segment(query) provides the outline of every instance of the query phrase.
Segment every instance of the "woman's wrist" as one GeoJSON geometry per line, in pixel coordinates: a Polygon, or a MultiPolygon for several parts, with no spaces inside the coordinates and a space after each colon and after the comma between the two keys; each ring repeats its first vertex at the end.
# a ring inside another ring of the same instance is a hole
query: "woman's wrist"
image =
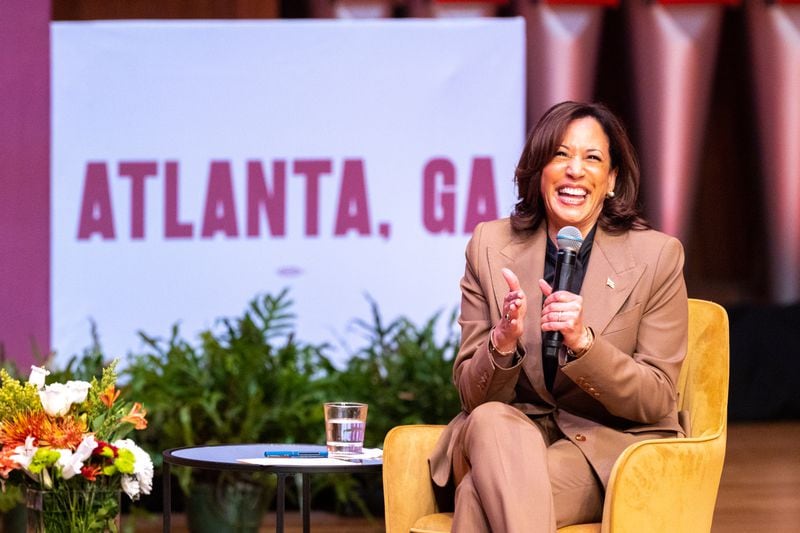
{"type": "Polygon", "coordinates": [[[595,336],[593,330],[589,327],[585,327],[579,343],[576,349],[568,348],[568,354],[572,357],[576,358],[580,357],[589,351],[593,345],[595,340],[595,336]]]}
{"type": "Polygon", "coordinates": [[[496,330],[494,328],[490,331],[489,340],[489,351],[495,355],[502,357],[508,357],[514,355],[516,352],[516,342],[511,349],[507,350],[502,350],[499,348],[494,336],[496,330]]]}

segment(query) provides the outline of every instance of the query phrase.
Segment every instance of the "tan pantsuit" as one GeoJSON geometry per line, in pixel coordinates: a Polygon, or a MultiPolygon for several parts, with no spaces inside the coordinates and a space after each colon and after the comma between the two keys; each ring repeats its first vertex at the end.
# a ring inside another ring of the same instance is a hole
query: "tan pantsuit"
{"type": "Polygon", "coordinates": [[[678,240],[650,230],[611,235],[598,227],[581,292],[584,303],[584,324],[593,328],[597,340],[584,356],[559,368],[552,392],[545,387],[542,371],[538,279],[542,279],[547,237],[543,228],[525,235],[514,233],[507,218],[478,225],[467,248],[461,310],[462,344],[454,365],[454,379],[464,410],[449,424],[430,459],[432,479],[437,485],[444,486],[452,474],[457,485],[454,532],[493,531],[505,533],[555,530],[556,526],[596,519],[602,508],[602,493],[616,458],[627,445],[646,438],[683,434],[676,410],[675,385],[687,343],[688,307],[683,273],[683,250],[678,240]],[[524,356],[510,368],[501,367],[488,350],[488,334],[498,320],[508,288],[499,270],[506,266],[516,273],[529,300],[524,333],[518,347],[524,356]]]}
{"type": "Polygon", "coordinates": [[[499,402],[490,402],[478,406],[469,417],[460,438],[467,442],[457,447],[470,468],[462,474],[457,490],[455,532],[477,532],[490,531],[488,515],[493,515],[490,523],[499,524],[498,531],[550,531],[569,522],[581,521],[589,522],[599,518],[598,509],[602,508],[602,487],[581,451],[567,440],[559,437],[559,433],[550,417],[544,416],[537,423],[515,408],[499,402]],[[504,497],[482,503],[480,494],[500,494],[504,497]],[[518,514],[517,509],[526,510],[518,514]]]}

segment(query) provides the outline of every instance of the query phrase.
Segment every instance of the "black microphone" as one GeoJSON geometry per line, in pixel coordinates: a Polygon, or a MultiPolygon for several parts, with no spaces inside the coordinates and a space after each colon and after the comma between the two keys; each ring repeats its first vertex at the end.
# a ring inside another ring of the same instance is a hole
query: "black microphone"
{"type": "MultiPolygon", "coordinates": [[[[572,291],[574,275],[577,267],[577,255],[580,248],[583,243],[583,239],[579,230],[572,226],[565,226],[559,230],[557,237],[558,249],[554,280],[552,286],[553,292],[561,290],[572,291]]],[[[563,342],[563,334],[559,331],[545,331],[543,335],[543,359],[552,363],[557,362],[557,358],[563,342]]]]}

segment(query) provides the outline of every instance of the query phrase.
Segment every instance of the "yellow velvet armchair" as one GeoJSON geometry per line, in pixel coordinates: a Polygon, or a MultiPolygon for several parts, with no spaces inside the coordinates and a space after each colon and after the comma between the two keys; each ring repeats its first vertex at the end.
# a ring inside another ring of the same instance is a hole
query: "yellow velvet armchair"
{"type": "MultiPolygon", "coordinates": [[[[706,532],[710,531],[725,454],[727,418],[729,351],[728,319],[724,308],[711,302],[690,298],[688,352],[680,374],[678,408],[690,413],[691,433],[685,438],[672,438],[641,441],[628,447],[618,459],[612,471],[605,500],[602,523],[572,525],[559,529],[559,533],[613,533],[706,532]]],[[[408,425],[393,428],[384,440],[383,473],[386,533],[419,533],[450,532],[452,513],[438,513],[426,459],[445,426],[429,425],[408,425]]]]}

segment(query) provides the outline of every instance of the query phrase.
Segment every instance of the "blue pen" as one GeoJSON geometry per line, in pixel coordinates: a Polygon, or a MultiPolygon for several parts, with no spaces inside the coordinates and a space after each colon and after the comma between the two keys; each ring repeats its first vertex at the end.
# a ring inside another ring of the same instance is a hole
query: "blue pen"
{"type": "Polygon", "coordinates": [[[328,451],[309,451],[287,450],[268,450],[264,452],[264,457],[281,458],[328,458],[328,451]]]}

